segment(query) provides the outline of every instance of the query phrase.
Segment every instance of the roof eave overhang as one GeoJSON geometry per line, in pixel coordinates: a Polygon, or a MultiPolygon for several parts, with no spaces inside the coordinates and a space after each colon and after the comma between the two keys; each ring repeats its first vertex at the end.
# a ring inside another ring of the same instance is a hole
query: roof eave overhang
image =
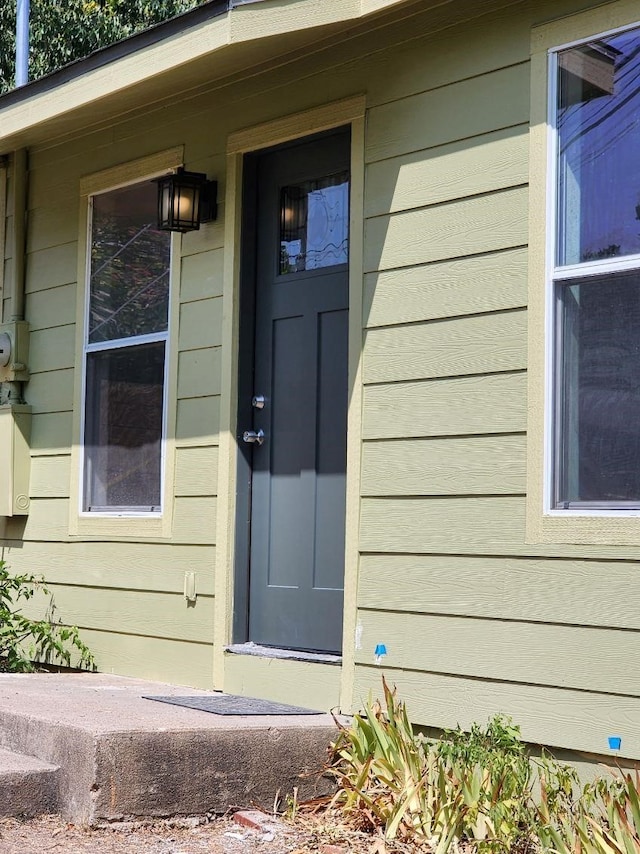
{"type": "Polygon", "coordinates": [[[236,5],[228,0],[216,0],[154,29],[150,34],[135,36],[60,71],[44,81],[37,81],[0,98],[0,154],[18,147],[50,140],[105,121],[139,107],[171,93],[166,84],[175,79],[181,92],[205,83],[210,79],[236,73],[289,51],[298,49],[318,38],[377,12],[383,11],[407,0],[260,0],[236,5]]]}

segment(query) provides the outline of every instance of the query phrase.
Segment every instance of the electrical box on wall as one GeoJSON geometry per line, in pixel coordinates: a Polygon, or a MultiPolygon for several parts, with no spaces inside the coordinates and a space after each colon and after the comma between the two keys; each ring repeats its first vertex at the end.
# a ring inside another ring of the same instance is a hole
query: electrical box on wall
{"type": "Polygon", "coordinates": [[[14,321],[0,324],[0,382],[25,382],[29,380],[28,362],[29,340],[29,324],[25,321],[14,321]]]}
{"type": "Polygon", "coordinates": [[[0,516],[9,516],[26,515],[29,511],[30,446],[31,414],[31,407],[26,405],[0,405],[0,516]]]}

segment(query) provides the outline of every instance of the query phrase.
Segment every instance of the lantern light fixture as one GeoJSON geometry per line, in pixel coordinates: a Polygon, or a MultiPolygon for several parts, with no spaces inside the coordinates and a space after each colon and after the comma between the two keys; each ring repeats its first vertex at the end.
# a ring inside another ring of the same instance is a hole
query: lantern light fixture
{"type": "Polygon", "coordinates": [[[208,180],[205,173],[188,172],[181,167],[174,173],[154,179],[158,186],[158,217],[157,226],[159,230],[174,231],[183,233],[199,229],[201,223],[215,220],[217,215],[217,181],[208,180]]]}

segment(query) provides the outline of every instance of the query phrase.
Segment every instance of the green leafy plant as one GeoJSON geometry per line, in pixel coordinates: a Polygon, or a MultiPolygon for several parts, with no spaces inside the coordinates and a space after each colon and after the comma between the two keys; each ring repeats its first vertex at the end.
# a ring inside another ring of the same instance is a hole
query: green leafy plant
{"type": "Polygon", "coordinates": [[[351,727],[341,727],[338,737],[332,746],[333,761],[330,770],[341,785],[332,803],[363,828],[383,827],[387,838],[414,837],[430,840],[437,837],[446,841],[436,847],[437,852],[446,851],[458,828],[462,794],[455,791],[456,782],[444,765],[438,766],[433,755],[425,752],[425,742],[421,735],[414,732],[403,703],[397,700],[396,693],[383,681],[386,711],[378,701],[369,701],[363,714],[355,715],[351,727]]]}
{"type": "Polygon", "coordinates": [[[461,783],[467,810],[465,834],[476,841],[480,850],[510,850],[527,848],[534,832],[538,816],[532,807],[531,798],[534,776],[530,755],[521,739],[519,728],[506,715],[495,715],[484,728],[474,723],[468,732],[458,729],[445,731],[443,739],[435,743],[434,750],[441,761],[452,765],[461,783]]]}
{"type": "Polygon", "coordinates": [[[582,787],[576,770],[545,753],[539,758],[531,757],[516,725],[508,717],[496,715],[483,727],[474,724],[468,732],[458,729],[446,732],[441,740],[431,740],[414,731],[405,706],[383,679],[383,703],[370,700],[349,727],[341,726],[332,748],[329,770],[340,787],[327,807],[358,830],[381,831],[386,841],[397,840],[423,844],[436,854],[463,849],[484,854],[543,852],[551,854],[640,854],[640,773],[605,775],[582,787]]]}
{"type": "Polygon", "coordinates": [[[533,836],[532,830],[538,815],[531,805],[532,772],[528,757],[517,730],[507,718],[495,717],[485,730],[475,726],[470,734],[458,730],[447,733],[444,741],[429,741],[413,730],[405,706],[383,679],[384,706],[370,700],[362,714],[355,716],[350,728],[342,728],[333,746],[331,770],[340,786],[332,804],[362,827],[382,827],[387,839],[420,839],[431,844],[437,854],[442,854],[459,842],[472,842],[478,850],[525,850],[533,836]]]}
{"type": "Polygon", "coordinates": [[[640,771],[634,774],[617,774],[610,776],[601,776],[584,786],[580,795],[568,809],[558,810],[555,815],[548,812],[548,794],[546,780],[542,780],[541,826],[539,834],[540,843],[543,850],[560,854],[640,854],[640,771]]]}
{"type": "Polygon", "coordinates": [[[0,560],[0,668],[12,672],[34,672],[39,664],[70,666],[74,665],[82,669],[95,669],[94,657],[80,637],[78,627],[66,626],[55,620],[55,608],[51,594],[41,578],[30,574],[12,574],[5,561],[0,560]],[[22,605],[32,599],[38,590],[49,599],[47,613],[43,620],[35,620],[22,613],[22,605]]]}
{"type": "MultiPolygon", "coordinates": [[[[31,0],[29,67],[29,79],[36,79],[97,50],[199,5],[204,0],[63,0],[31,0]]],[[[4,0],[0,5],[0,93],[8,91],[14,86],[15,60],[16,0],[4,0]]]]}

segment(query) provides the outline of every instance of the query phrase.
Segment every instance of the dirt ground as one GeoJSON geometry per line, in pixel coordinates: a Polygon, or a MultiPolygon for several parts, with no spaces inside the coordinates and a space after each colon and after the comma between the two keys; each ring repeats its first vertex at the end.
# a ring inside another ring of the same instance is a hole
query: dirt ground
{"type": "Polygon", "coordinates": [[[150,822],[124,822],[90,829],[69,824],[56,815],[27,820],[5,819],[0,821],[0,854],[39,854],[44,851],[59,854],[158,854],[202,854],[208,852],[220,854],[287,854],[296,850],[305,851],[305,841],[300,834],[280,822],[267,832],[251,830],[237,824],[230,818],[203,820],[195,818],[150,822]]]}
{"type": "Polygon", "coordinates": [[[305,823],[294,827],[280,820],[263,826],[261,830],[253,830],[238,824],[231,817],[219,818],[193,818],[143,822],[122,822],[90,829],[69,824],[56,815],[26,820],[0,819],[0,854],[38,854],[48,852],[55,854],[206,854],[312,854],[363,854],[380,850],[371,838],[354,836],[347,841],[337,829],[305,823]]]}

